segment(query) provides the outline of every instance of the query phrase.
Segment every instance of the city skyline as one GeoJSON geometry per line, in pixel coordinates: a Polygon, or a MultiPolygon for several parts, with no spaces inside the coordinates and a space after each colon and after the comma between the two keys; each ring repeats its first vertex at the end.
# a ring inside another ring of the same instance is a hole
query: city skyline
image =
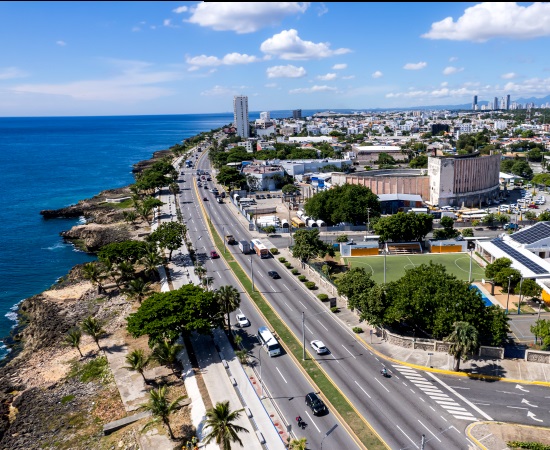
{"type": "Polygon", "coordinates": [[[550,29],[550,3],[336,3],[302,2],[268,3],[131,2],[1,2],[0,7],[0,38],[4,44],[0,73],[0,116],[179,114],[231,112],[235,95],[247,95],[249,111],[336,109],[390,109],[437,105],[472,104],[473,95],[489,103],[510,95],[512,102],[519,98],[544,97],[550,94],[550,66],[544,57],[550,29]]]}

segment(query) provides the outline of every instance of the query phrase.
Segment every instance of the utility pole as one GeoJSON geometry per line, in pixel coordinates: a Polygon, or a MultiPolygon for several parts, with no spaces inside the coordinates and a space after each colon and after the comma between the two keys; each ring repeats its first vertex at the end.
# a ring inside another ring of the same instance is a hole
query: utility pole
{"type": "Polygon", "coordinates": [[[305,362],[306,358],[305,341],[305,314],[306,313],[302,312],[302,335],[303,353],[303,359],[305,362]]]}
{"type": "Polygon", "coordinates": [[[367,235],[369,234],[370,230],[370,209],[372,208],[367,207],[367,235]]]}
{"type": "Polygon", "coordinates": [[[511,276],[512,275],[508,276],[508,290],[507,297],[506,310],[506,314],[509,314],[509,304],[510,288],[511,280],[511,276]]]}
{"type": "Polygon", "coordinates": [[[424,450],[425,448],[425,435],[423,434],[422,433],[421,442],[420,450],[424,450]]]}

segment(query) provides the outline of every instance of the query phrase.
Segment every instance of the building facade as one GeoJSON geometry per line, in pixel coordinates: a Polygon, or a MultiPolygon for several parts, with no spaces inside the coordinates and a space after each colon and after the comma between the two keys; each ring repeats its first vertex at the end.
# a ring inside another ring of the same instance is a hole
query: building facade
{"type": "Polygon", "coordinates": [[[249,137],[249,124],[248,101],[248,96],[235,96],[233,104],[234,108],[234,125],[236,129],[238,136],[245,139],[249,137]]]}
{"type": "Polygon", "coordinates": [[[429,202],[431,205],[460,207],[463,205],[467,207],[478,207],[498,198],[500,193],[499,180],[501,154],[486,156],[474,154],[452,157],[428,157],[428,173],[430,180],[429,202]]]}

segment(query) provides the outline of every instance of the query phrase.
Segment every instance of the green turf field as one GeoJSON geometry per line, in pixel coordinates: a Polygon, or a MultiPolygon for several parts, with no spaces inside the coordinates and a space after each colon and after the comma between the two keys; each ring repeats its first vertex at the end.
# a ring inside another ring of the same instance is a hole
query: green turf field
{"type": "MultiPolygon", "coordinates": [[[[406,255],[390,255],[386,256],[386,282],[395,281],[402,277],[406,270],[422,264],[429,264],[430,260],[436,263],[444,265],[449,273],[454,275],[461,280],[468,281],[470,266],[470,256],[466,253],[449,253],[447,254],[426,254],[420,255],[416,254],[406,255]]],[[[351,267],[362,267],[371,272],[374,280],[378,283],[384,282],[384,256],[370,256],[368,257],[354,257],[344,258],[346,264],[351,264],[351,267]]],[[[484,278],[485,270],[474,260],[472,260],[472,281],[484,278]]]]}

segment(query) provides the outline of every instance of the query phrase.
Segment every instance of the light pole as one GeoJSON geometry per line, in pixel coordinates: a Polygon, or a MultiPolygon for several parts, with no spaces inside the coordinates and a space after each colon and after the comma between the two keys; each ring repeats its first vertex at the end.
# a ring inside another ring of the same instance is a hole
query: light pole
{"type": "Polygon", "coordinates": [[[470,254],[469,269],[469,284],[471,284],[472,278],[472,250],[470,250],[470,254]]]}
{"type": "Polygon", "coordinates": [[[323,442],[325,439],[327,437],[339,426],[336,424],[326,432],[321,442],[320,449],[321,450],[322,450],[323,446],[323,442]]]}
{"type": "Polygon", "coordinates": [[[511,276],[512,275],[508,276],[508,282],[507,297],[506,310],[506,314],[509,314],[509,304],[510,288],[511,280],[511,276]]]}
{"type": "Polygon", "coordinates": [[[226,252],[226,242],[224,230],[224,226],[222,226],[222,237],[224,241],[224,255],[226,252]]]}
{"type": "Polygon", "coordinates": [[[367,235],[369,234],[370,230],[370,212],[371,208],[367,207],[367,235]]]}
{"type": "Polygon", "coordinates": [[[262,349],[260,346],[259,353],[259,379],[261,390],[261,397],[259,398],[263,399],[264,397],[263,385],[262,372],[261,357],[262,349]]]}
{"type": "Polygon", "coordinates": [[[521,292],[522,288],[523,276],[520,281],[519,299],[518,304],[518,315],[521,314],[521,309],[520,311],[521,303],[521,297],[522,293],[521,292]]]}
{"type": "Polygon", "coordinates": [[[255,289],[254,287],[254,283],[253,266],[253,259],[251,256],[250,259],[251,271],[252,287],[252,291],[253,293],[255,289]]]}
{"type": "Polygon", "coordinates": [[[385,248],[385,244],[384,243],[384,248],[383,252],[384,258],[384,285],[386,282],[386,255],[387,253],[385,248]]]}
{"type": "Polygon", "coordinates": [[[306,358],[305,341],[305,314],[306,313],[302,312],[302,335],[303,353],[303,359],[305,362],[306,358]]]}

